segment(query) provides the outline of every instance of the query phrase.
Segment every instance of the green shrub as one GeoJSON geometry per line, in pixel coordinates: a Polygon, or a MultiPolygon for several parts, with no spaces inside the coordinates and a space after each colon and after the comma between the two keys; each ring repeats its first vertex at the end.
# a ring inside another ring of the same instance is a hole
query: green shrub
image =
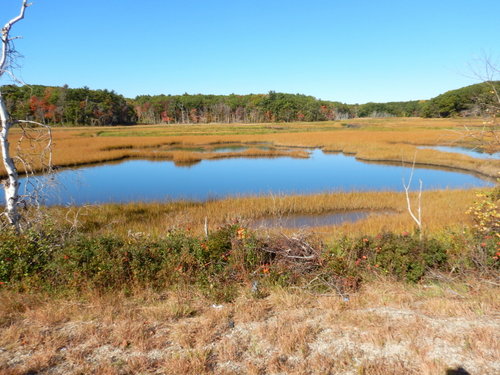
{"type": "Polygon", "coordinates": [[[423,276],[428,268],[440,268],[446,265],[447,257],[445,249],[437,240],[428,238],[420,239],[418,235],[402,234],[396,234],[388,232],[374,237],[364,237],[353,241],[349,250],[351,257],[355,257],[354,266],[359,269],[380,270],[383,272],[411,282],[416,282],[423,276]]]}
{"type": "Polygon", "coordinates": [[[78,291],[84,289],[109,290],[126,290],[145,287],[163,288],[181,284],[195,285],[202,291],[217,300],[229,300],[234,298],[238,285],[260,279],[264,284],[287,286],[320,281],[318,289],[334,285],[344,291],[356,289],[362,278],[373,272],[379,272],[412,282],[419,281],[429,268],[458,270],[481,266],[498,267],[498,240],[496,235],[484,235],[476,231],[442,232],[438,238],[421,238],[416,234],[398,234],[387,232],[374,237],[344,238],[326,247],[314,237],[298,238],[283,236],[261,237],[236,223],[218,228],[206,237],[198,237],[185,230],[173,230],[160,238],[75,235],[67,238],[51,228],[19,234],[5,230],[0,232],[0,283],[15,288],[40,288],[48,290],[78,291]],[[304,256],[303,249],[310,251],[304,256]]]}
{"type": "Polygon", "coordinates": [[[21,235],[9,230],[5,230],[0,233],[0,281],[3,283],[23,283],[26,287],[30,284],[35,285],[41,280],[48,277],[48,265],[52,260],[55,253],[61,248],[57,234],[50,232],[45,232],[29,231],[21,235]]]}

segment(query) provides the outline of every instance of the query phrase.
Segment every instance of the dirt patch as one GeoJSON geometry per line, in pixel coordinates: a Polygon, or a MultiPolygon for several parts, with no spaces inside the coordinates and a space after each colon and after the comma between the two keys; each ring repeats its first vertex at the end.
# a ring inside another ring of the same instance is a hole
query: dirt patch
{"type": "MultiPolygon", "coordinates": [[[[155,303],[155,314],[151,314],[152,301],[121,301],[116,298],[103,300],[66,309],[66,319],[49,320],[47,312],[59,310],[63,301],[41,304],[21,313],[11,324],[0,329],[0,374],[76,374],[83,373],[108,374],[347,374],[445,374],[448,369],[464,369],[470,374],[500,374],[500,319],[496,311],[499,302],[493,287],[460,296],[460,302],[464,309],[455,309],[453,314],[444,315],[442,311],[430,312],[426,308],[438,298],[441,308],[454,308],[458,297],[426,295],[429,291],[422,286],[409,287],[399,284],[380,283],[364,288],[347,302],[337,296],[313,296],[300,291],[271,290],[267,298],[255,299],[246,291],[232,304],[214,305],[202,298],[198,300],[189,297],[190,314],[175,314],[170,303],[155,303]],[[163,305],[167,309],[164,314],[158,311],[163,305]]],[[[177,295],[168,299],[183,304],[186,297],[177,295]]]]}

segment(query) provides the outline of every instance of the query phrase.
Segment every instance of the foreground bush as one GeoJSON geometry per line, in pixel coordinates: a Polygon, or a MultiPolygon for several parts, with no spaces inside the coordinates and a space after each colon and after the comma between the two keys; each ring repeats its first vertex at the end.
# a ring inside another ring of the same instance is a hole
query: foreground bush
{"type": "Polygon", "coordinates": [[[347,238],[327,246],[312,235],[258,237],[258,233],[247,230],[236,223],[224,226],[207,236],[198,237],[185,230],[171,230],[162,239],[131,235],[126,238],[105,235],[93,236],[79,234],[67,237],[51,228],[22,234],[6,231],[0,232],[0,287],[54,291],[105,290],[130,290],[143,287],[160,289],[182,284],[196,285],[208,295],[221,301],[233,298],[237,286],[242,283],[277,284],[285,286],[294,285],[313,285],[335,289],[341,294],[357,288],[362,280],[379,273],[410,282],[417,282],[431,269],[441,270],[498,269],[498,242],[496,236],[482,237],[473,233],[419,239],[418,235],[406,233],[398,234],[387,232],[373,237],[347,238]]]}
{"type": "Polygon", "coordinates": [[[385,273],[395,276],[399,279],[414,282],[420,280],[428,269],[433,268],[439,269],[446,266],[447,257],[446,250],[440,242],[434,239],[428,238],[420,239],[418,235],[411,235],[407,233],[400,234],[388,233],[384,233],[373,237],[364,237],[347,246],[347,252],[351,257],[355,257],[355,266],[367,269],[377,269],[385,273]]]}
{"type": "Polygon", "coordinates": [[[143,286],[162,288],[182,283],[196,284],[201,287],[219,292],[221,284],[227,286],[245,279],[265,262],[265,253],[258,254],[255,250],[258,246],[254,236],[250,237],[245,230],[237,225],[229,225],[218,229],[206,238],[199,238],[184,230],[173,230],[164,237],[159,239],[129,237],[125,239],[111,236],[99,236],[77,235],[66,239],[60,234],[49,232],[28,232],[21,235],[7,231],[0,233],[0,283],[14,287],[58,290],[62,289],[79,290],[87,288],[96,289],[130,289],[143,286]]]}

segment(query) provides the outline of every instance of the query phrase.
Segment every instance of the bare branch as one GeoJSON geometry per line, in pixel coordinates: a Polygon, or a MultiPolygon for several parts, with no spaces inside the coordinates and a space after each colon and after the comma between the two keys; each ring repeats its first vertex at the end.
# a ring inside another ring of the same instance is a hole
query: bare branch
{"type": "MultiPolygon", "coordinates": [[[[7,110],[4,99],[0,90],[0,123],[1,127],[0,138],[0,146],[3,163],[8,177],[3,181],[6,205],[5,212],[8,223],[18,231],[21,229],[21,215],[18,208],[26,205],[27,200],[39,208],[39,194],[44,183],[28,177],[34,177],[34,169],[52,172],[52,135],[50,127],[40,123],[22,120],[18,121],[13,120],[7,110]],[[9,129],[16,124],[20,125],[22,133],[17,143],[17,154],[12,157],[9,145],[9,129]],[[24,195],[19,195],[19,176],[16,163],[22,165],[27,178],[25,189],[29,186],[33,187],[32,191],[25,190],[24,195]],[[35,132],[24,125],[34,125],[44,128],[44,132],[35,132]],[[28,142],[28,147],[21,147],[24,142],[28,142]]],[[[27,0],[23,0],[19,14],[7,22],[1,30],[0,78],[5,74],[11,75],[14,81],[22,83],[7,67],[11,63],[11,67],[16,53],[12,41],[20,37],[9,37],[10,31],[15,24],[24,18],[26,9],[31,5],[27,0]]]]}
{"type": "Polygon", "coordinates": [[[486,96],[480,95],[476,98],[478,109],[483,117],[483,124],[479,127],[470,127],[464,126],[462,130],[464,134],[464,138],[474,142],[476,146],[488,152],[497,152],[500,148],[500,126],[497,121],[500,116],[500,95],[497,82],[500,71],[497,63],[494,63],[492,58],[484,52],[473,67],[470,63],[469,68],[473,77],[481,82],[487,89],[486,96]]]}
{"type": "Polygon", "coordinates": [[[77,208],[73,207],[69,207],[67,211],[65,216],[65,220],[71,225],[68,231],[68,234],[70,234],[77,230],[78,226],[81,224],[79,220],[80,216],[83,216],[87,214],[88,206],[85,205],[77,208]],[[82,214],[83,209],[84,210],[86,211],[82,214]],[[69,215],[73,215],[72,219],[69,215]],[[76,210],[76,212],[72,211],[76,210]]]}
{"type": "Polygon", "coordinates": [[[421,179],[419,179],[419,191],[417,205],[417,215],[414,214],[411,203],[410,197],[410,193],[409,193],[413,177],[415,167],[416,159],[416,153],[415,153],[410,174],[409,181],[407,185],[405,184],[405,180],[403,176],[403,187],[404,187],[407,204],[407,208],[410,215],[419,228],[420,236],[422,236],[422,219],[421,217],[422,213],[421,206],[421,202],[423,183],[421,179]]]}
{"type": "Polygon", "coordinates": [[[19,78],[13,73],[9,70],[4,70],[3,73],[9,75],[13,82],[17,83],[22,85],[25,84],[24,81],[23,81],[19,78]]]}
{"type": "MultiPolygon", "coordinates": [[[[45,153],[48,153],[48,159],[47,166],[51,171],[52,167],[52,149],[53,143],[52,130],[50,126],[45,124],[33,121],[25,120],[16,120],[15,123],[22,124],[30,124],[39,126],[45,128],[47,132],[47,143],[44,148],[44,152],[42,154],[42,158],[46,157],[45,156],[45,153]]],[[[39,138],[38,141],[40,140],[39,138]]]]}
{"type": "Polygon", "coordinates": [[[8,21],[2,29],[1,32],[2,49],[2,53],[0,56],[0,77],[5,70],[5,67],[7,63],[7,58],[9,55],[10,45],[10,41],[9,34],[13,25],[18,22],[24,18],[26,8],[32,5],[26,1],[28,0],[23,0],[20,11],[19,15],[15,17],[8,21]]]}

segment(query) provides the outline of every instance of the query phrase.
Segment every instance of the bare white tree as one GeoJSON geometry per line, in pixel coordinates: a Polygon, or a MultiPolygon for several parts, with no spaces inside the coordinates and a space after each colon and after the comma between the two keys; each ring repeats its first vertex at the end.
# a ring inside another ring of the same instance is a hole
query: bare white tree
{"type": "Polygon", "coordinates": [[[488,91],[486,95],[476,98],[477,105],[483,117],[483,124],[479,127],[472,127],[464,126],[464,138],[474,141],[477,146],[487,151],[498,152],[500,145],[500,126],[497,121],[500,117],[500,97],[498,81],[500,78],[500,69],[496,63],[494,63],[491,57],[483,53],[482,57],[478,59],[477,66],[470,65],[470,69],[473,78],[478,80],[487,87],[488,91]]]}
{"type": "Polygon", "coordinates": [[[407,205],[407,209],[411,217],[418,227],[420,239],[422,239],[423,234],[422,215],[422,208],[421,204],[422,192],[423,183],[421,179],[419,179],[419,187],[417,203],[416,213],[414,213],[411,202],[410,195],[410,189],[413,177],[415,167],[416,159],[416,153],[415,153],[409,179],[408,184],[405,183],[405,179],[403,177],[403,185],[405,192],[407,205]]]}
{"type": "MultiPolygon", "coordinates": [[[[13,119],[9,113],[0,87],[0,123],[1,127],[0,138],[0,145],[3,164],[8,177],[1,182],[4,186],[5,200],[5,215],[9,224],[19,231],[21,222],[20,206],[25,200],[20,198],[19,189],[19,174],[16,166],[16,162],[22,166],[27,176],[33,173],[33,159],[30,153],[37,149],[36,153],[41,159],[41,165],[48,165],[50,170],[51,162],[51,153],[52,139],[49,126],[31,121],[13,119]],[[22,131],[21,136],[17,144],[15,156],[12,155],[12,151],[9,144],[9,131],[15,124],[19,125],[22,131]],[[34,126],[42,126],[46,132],[43,136],[38,132],[32,132],[28,129],[34,126]],[[33,146],[41,142],[44,143],[43,147],[33,146]],[[24,140],[28,142],[28,148],[23,145],[24,140]]],[[[5,74],[15,81],[19,83],[11,69],[14,65],[14,60],[16,53],[12,42],[19,37],[11,37],[11,31],[13,26],[24,18],[26,10],[31,4],[26,0],[22,0],[21,7],[18,15],[9,20],[1,30],[0,78],[1,79],[5,74]]],[[[40,165],[36,165],[35,168],[40,169],[40,165]]]]}

